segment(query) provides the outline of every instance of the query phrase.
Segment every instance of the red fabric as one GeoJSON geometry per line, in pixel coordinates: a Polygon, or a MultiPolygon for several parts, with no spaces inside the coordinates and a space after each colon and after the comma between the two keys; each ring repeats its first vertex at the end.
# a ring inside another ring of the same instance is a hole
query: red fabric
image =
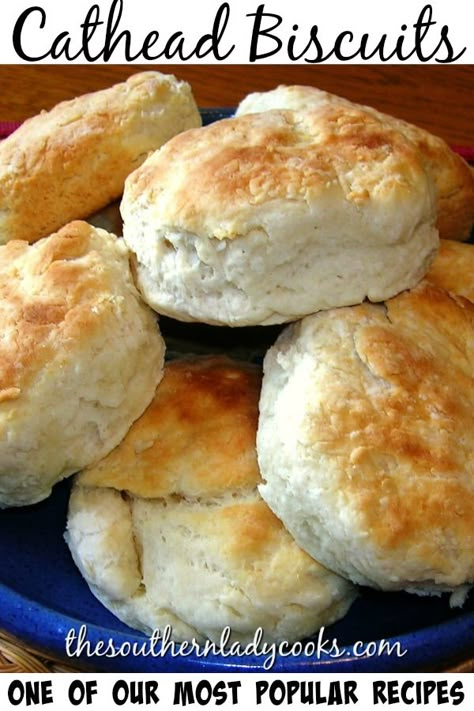
{"type": "Polygon", "coordinates": [[[4,138],[6,137],[16,129],[20,124],[17,122],[0,121],[0,138],[4,138]]]}

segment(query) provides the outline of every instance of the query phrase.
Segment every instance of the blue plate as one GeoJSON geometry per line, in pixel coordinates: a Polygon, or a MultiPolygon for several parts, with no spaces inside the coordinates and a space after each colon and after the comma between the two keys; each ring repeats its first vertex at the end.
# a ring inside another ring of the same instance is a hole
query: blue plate
{"type": "MultiPolygon", "coordinates": [[[[114,672],[184,672],[263,671],[270,657],[261,650],[249,656],[210,654],[204,658],[196,654],[178,657],[168,654],[159,657],[159,647],[153,648],[146,637],[122,624],[95,599],[73,563],[63,538],[70,484],[67,480],[56,486],[48,500],[33,506],[0,511],[0,627],[32,647],[86,669],[114,672]],[[67,657],[65,640],[68,633],[80,634],[81,628],[86,632],[81,656],[67,657]],[[97,645],[102,642],[107,645],[111,639],[118,656],[99,656],[97,645]],[[119,655],[128,645],[138,648],[145,643],[144,654],[119,655]]],[[[421,597],[400,593],[382,593],[362,588],[360,596],[343,620],[324,630],[318,654],[317,639],[305,641],[304,652],[292,657],[277,654],[271,670],[281,672],[388,672],[442,669],[474,654],[474,594],[470,594],[462,608],[449,608],[449,596],[421,597]]],[[[203,110],[204,123],[230,115],[230,110],[203,110]]]]}
{"type": "MultiPolygon", "coordinates": [[[[122,645],[147,642],[148,638],[122,624],[95,599],[74,564],[63,538],[70,482],[65,481],[55,487],[52,496],[39,504],[28,507],[7,509],[0,512],[0,627],[27,644],[68,662],[103,671],[128,672],[180,672],[263,671],[267,656],[259,653],[246,657],[224,657],[216,653],[203,658],[194,654],[187,657],[129,655],[125,657],[87,656],[87,645],[93,653],[98,642],[112,639],[117,649],[125,649],[122,645]],[[80,657],[67,658],[65,639],[71,629],[78,635],[83,624],[87,627],[84,652],[80,657]]],[[[463,608],[450,609],[448,597],[420,597],[406,594],[380,593],[365,588],[344,619],[325,629],[319,659],[316,650],[293,657],[277,656],[273,670],[293,672],[322,671],[408,671],[447,666],[474,652],[474,595],[470,595],[463,608]],[[366,642],[366,653],[358,657],[364,651],[352,647],[357,642],[366,642]],[[330,651],[332,640],[336,640],[339,657],[334,656],[336,649],[330,651]],[[397,643],[402,656],[396,655],[397,643]],[[387,645],[395,649],[390,655],[387,645]]]]}

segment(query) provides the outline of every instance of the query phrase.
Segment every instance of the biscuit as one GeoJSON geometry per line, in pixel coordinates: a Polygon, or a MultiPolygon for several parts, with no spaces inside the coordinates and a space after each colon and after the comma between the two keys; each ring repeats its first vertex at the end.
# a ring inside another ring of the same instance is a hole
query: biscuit
{"type": "Polygon", "coordinates": [[[54,234],[31,245],[23,241],[11,241],[0,247],[0,320],[2,336],[0,340],[0,507],[15,506],[34,503],[47,497],[56,482],[104,456],[119,443],[131,424],[143,411],[151,400],[162,373],[164,345],[154,314],[141,300],[132,279],[128,251],[121,240],[84,222],[73,222],[54,234]]]}
{"type": "Polygon", "coordinates": [[[445,240],[441,240],[439,250],[426,276],[430,282],[453,293],[460,295],[474,302],[474,245],[445,240]]]}
{"type": "Polygon", "coordinates": [[[143,72],[131,76],[126,82],[58,104],[51,110],[32,117],[0,144],[0,244],[12,239],[22,239],[31,242],[48,235],[72,220],[85,218],[121,196],[126,176],[140,165],[150,153],[178,132],[202,123],[189,85],[172,76],[153,72],[143,72]]]}
{"type": "Polygon", "coordinates": [[[336,105],[345,106],[349,110],[357,106],[403,134],[418,147],[424,156],[429,170],[435,182],[437,194],[437,225],[441,239],[468,240],[474,223],[474,173],[468,164],[448,146],[444,140],[417,126],[378,111],[370,107],[355,104],[343,98],[312,87],[294,85],[292,86],[281,86],[267,92],[253,93],[244,98],[237,108],[236,115],[241,115],[275,109],[309,110],[314,107],[336,105]]]}
{"type": "Polygon", "coordinates": [[[474,436],[471,424],[474,404],[474,304],[426,281],[381,305],[366,304],[316,314],[286,328],[265,357],[257,447],[263,482],[259,492],[303,548],[329,568],[355,582],[384,590],[405,590],[426,594],[460,590],[474,581],[474,436]]]}
{"type": "Polygon", "coordinates": [[[219,640],[225,627],[230,626],[233,640],[250,641],[260,626],[266,640],[297,640],[344,615],[354,598],[354,588],[346,581],[326,570],[301,550],[258,495],[259,476],[255,448],[261,369],[222,357],[205,357],[169,362],[153,402],[112,454],[75,477],[70,501],[66,539],[76,563],[96,597],[124,622],[147,633],[171,625],[174,639],[219,640]]]}
{"type": "Polygon", "coordinates": [[[202,128],[184,132],[168,142],[127,179],[121,207],[124,239],[136,258],[137,282],[145,300],[158,312],[181,320],[238,326],[289,322],[318,310],[370,300],[380,301],[420,281],[439,245],[434,222],[434,190],[416,146],[397,131],[361,109],[326,105],[307,112],[275,111],[222,120],[202,128]]]}

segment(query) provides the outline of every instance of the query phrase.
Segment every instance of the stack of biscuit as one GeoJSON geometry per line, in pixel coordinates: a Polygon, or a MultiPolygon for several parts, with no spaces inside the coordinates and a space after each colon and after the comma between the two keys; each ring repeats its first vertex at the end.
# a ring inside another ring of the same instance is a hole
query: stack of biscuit
{"type": "Polygon", "coordinates": [[[148,634],[169,625],[174,639],[218,640],[227,627],[233,640],[250,641],[259,627],[266,640],[297,641],[344,616],[361,586],[425,594],[451,593],[451,604],[461,604],[474,578],[474,442],[470,428],[474,398],[474,248],[466,244],[474,219],[474,178],[470,167],[441,140],[414,126],[310,87],[283,87],[244,98],[234,116],[203,127],[189,86],[172,77],[146,72],[117,87],[69,102],[30,120],[0,147],[0,268],[4,271],[0,308],[5,326],[0,393],[0,505],[23,505],[43,499],[57,481],[74,473],[65,537],[74,560],[95,596],[123,622],[148,634]],[[164,364],[165,345],[158,317],[219,327],[282,327],[260,366],[220,356],[185,353],[164,364]],[[81,220],[120,198],[123,239],[81,220]],[[84,151],[94,151],[95,160],[84,171],[77,166],[84,151]],[[31,208],[31,189],[41,202],[31,208]]]}
{"type": "Polygon", "coordinates": [[[202,123],[189,85],[157,72],[145,72],[109,89],[68,101],[30,119],[0,145],[0,318],[2,325],[0,383],[0,506],[31,504],[47,497],[56,482],[101,459],[116,446],[150,402],[163,373],[165,345],[152,310],[142,300],[133,279],[128,250],[121,239],[82,220],[121,196],[126,176],[176,132],[202,123]]]}

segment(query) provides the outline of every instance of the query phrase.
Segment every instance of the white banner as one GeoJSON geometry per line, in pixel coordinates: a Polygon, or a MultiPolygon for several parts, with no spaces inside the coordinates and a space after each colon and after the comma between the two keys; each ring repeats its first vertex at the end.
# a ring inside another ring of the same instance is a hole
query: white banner
{"type": "Polygon", "coordinates": [[[91,711],[132,710],[142,707],[167,709],[202,706],[267,711],[278,707],[298,710],[313,706],[348,708],[359,708],[363,711],[390,707],[411,709],[422,708],[427,710],[442,707],[472,710],[474,701],[474,677],[470,675],[428,675],[416,674],[399,676],[391,674],[379,675],[362,674],[347,676],[329,674],[263,675],[212,674],[208,675],[129,675],[125,678],[112,674],[97,674],[15,675],[5,674],[0,679],[0,703],[2,709],[46,708],[61,711],[83,707],[91,711]]]}
{"type": "Polygon", "coordinates": [[[259,63],[290,64],[388,63],[400,64],[474,63],[471,4],[463,0],[399,0],[387,3],[376,0],[290,0],[231,0],[224,2],[217,0],[77,0],[71,2],[57,0],[12,0],[2,5],[2,22],[0,26],[0,63],[145,63],[229,63],[236,64],[259,63]]]}

